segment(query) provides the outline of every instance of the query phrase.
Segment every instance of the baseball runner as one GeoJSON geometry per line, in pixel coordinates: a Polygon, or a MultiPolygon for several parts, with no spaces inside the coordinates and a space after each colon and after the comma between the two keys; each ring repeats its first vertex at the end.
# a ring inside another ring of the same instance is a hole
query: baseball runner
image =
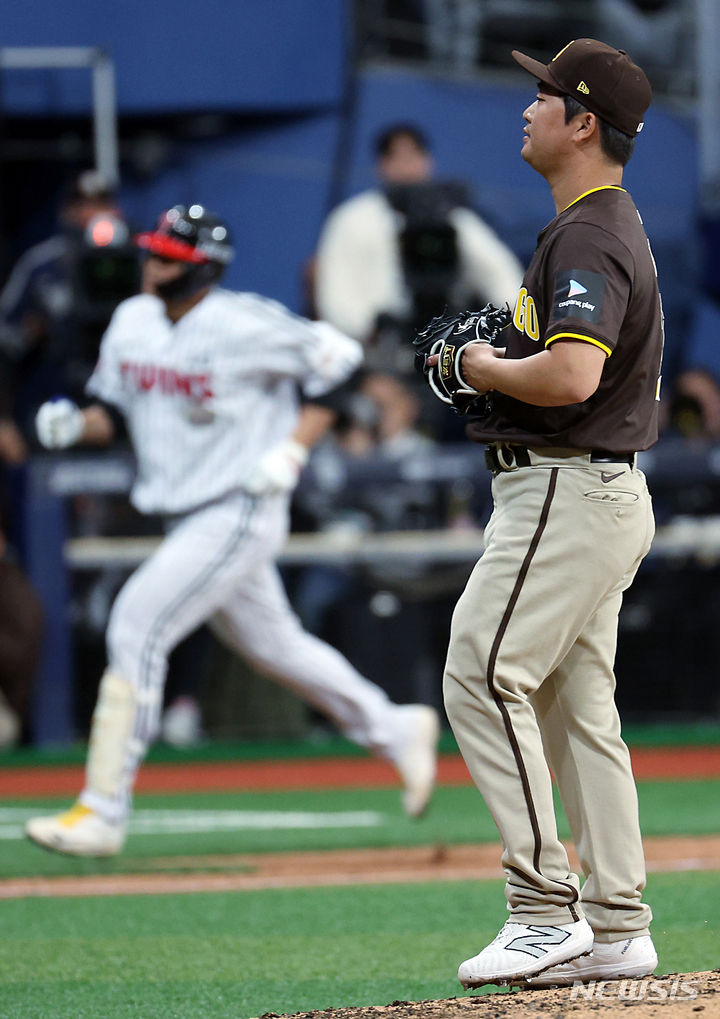
{"type": "Polygon", "coordinates": [[[435,710],[422,705],[395,706],[381,689],[357,673],[338,652],[302,629],[287,601],[274,561],[287,536],[289,497],[313,443],[332,423],[339,390],[361,362],[360,345],[328,325],[299,318],[277,303],[252,294],[231,292],[215,286],[233,253],[226,224],[199,205],[176,206],[163,215],[157,228],[136,238],[147,253],[143,271],[143,293],[120,303],[102,340],[99,362],[86,388],[95,401],[82,410],[66,399],[42,405],[36,418],[38,437],[47,448],[66,448],[80,441],[102,444],[113,436],[118,412],[125,418],[139,467],[130,499],[139,511],[165,515],[167,537],[121,589],[111,612],[107,633],[108,666],[102,678],[92,722],[85,785],[76,804],[67,813],[29,820],[26,835],[44,847],[75,855],[109,856],[123,848],[134,778],[148,746],[157,733],[169,652],[204,620],[226,644],[330,717],[347,737],[394,763],[404,784],[404,808],[417,817],[427,805],[434,782],[438,719],[435,710]]]}
{"type": "Polygon", "coordinates": [[[652,541],[654,525],[650,499],[634,453],[656,442],[663,327],[655,266],[638,212],[621,180],[652,95],[647,79],[626,53],[589,38],[569,43],[547,66],[514,50],[514,59],[539,81],[536,99],[525,111],[522,156],[550,185],[558,215],[542,231],[507,328],[487,308],[454,324],[436,323],[415,342],[432,353],[426,365],[430,380],[466,412],[469,394],[489,394],[470,407],[469,437],[488,444],[494,503],[484,551],[454,611],[444,681],[446,710],[464,757],[502,835],[509,919],[491,945],[459,966],[459,979],[467,989],[489,983],[537,986],[648,975],[658,960],[649,933],[651,910],[642,900],[645,877],[635,784],[614,701],[614,661],[620,603],[652,541]],[[557,834],[549,767],[555,774],[585,878],[582,891],[557,834]]]}

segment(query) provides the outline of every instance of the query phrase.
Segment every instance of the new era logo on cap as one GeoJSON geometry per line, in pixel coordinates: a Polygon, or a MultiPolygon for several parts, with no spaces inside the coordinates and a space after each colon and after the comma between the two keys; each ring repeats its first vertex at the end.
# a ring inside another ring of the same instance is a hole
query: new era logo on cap
{"type": "Polygon", "coordinates": [[[521,66],[545,84],[562,93],[578,97],[585,107],[630,137],[634,137],[642,128],[645,113],[652,99],[652,92],[647,78],[642,69],[632,62],[626,52],[592,39],[578,39],[569,43],[546,65],[515,50],[511,54],[521,66]]]}

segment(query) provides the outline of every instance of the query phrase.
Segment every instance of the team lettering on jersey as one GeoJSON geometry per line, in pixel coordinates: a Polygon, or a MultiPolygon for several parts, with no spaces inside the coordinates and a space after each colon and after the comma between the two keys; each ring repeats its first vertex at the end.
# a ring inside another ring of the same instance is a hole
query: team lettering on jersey
{"type": "Polygon", "coordinates": [[[519,332],[524,333],[533,341],[538,341],[539,337],[539,326],[536,306],[534,300],[525,287],[521,287],[518,296],[513,316],[513,324],[519,332]]]}
{"type": "Polygon", "coordinates": [[[133,386],[138,391],[158,390],[165,395],[184,395],[196,401],[210,400],[213,396],[211,375],[209,373],[193,374],[179,372],[174,369],[149,364],[127,361],[120,364],[123,380],[133,386]]]}

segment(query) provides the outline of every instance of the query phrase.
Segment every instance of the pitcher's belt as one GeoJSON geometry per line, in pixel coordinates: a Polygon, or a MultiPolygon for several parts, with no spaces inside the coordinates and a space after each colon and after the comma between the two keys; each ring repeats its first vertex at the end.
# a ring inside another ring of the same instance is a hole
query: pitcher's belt
{"type": "Polygon", "coordinates": [[[633,467],[635,463],[636,454],[632,452],[615,452],[599,449],[541,448],[532,449],[522,445],[503,443],[492,443],[487,446],[485,455],[487,466],[494,474],[532,466],[540,461],[550,461],[586,457],[590,463],[626,463],[633,467]]]}

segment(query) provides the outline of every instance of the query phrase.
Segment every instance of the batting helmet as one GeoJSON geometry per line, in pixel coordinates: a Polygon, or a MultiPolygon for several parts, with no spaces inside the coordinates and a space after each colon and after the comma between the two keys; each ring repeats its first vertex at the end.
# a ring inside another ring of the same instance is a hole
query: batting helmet
{"type": "Polygon", "coordinates": [[[150,254],[169,260],[186,263],[187,267],[180,277],[157,287],[160,297],[168,299],[183,298],[219,280],[226,266],[232,261],[234,254],[228,227],[221,219],[198,204],[188,206],[176,205],[162,214],[155,230],[142,233],[135,237],[135,243],[150,254]]]}

